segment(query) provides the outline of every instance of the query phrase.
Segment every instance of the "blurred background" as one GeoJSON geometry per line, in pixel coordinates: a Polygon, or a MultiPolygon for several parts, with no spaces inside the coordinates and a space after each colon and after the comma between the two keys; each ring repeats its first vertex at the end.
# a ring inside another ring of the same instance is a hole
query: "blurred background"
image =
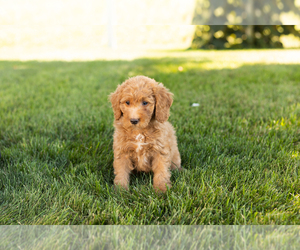
{"type": "Polygon", "coordinates": [[[215,49],[272,48],[300,48],[300,0],[269,0],[265,1],[251,0],[140,0],[54,0],[50,1],[42,0],[0,0],[0,59],[23,60],[39,59],[52,60],[56,59],[71,60],[91,60],[101,58],[129,58],[150,50],[215,49]]]}

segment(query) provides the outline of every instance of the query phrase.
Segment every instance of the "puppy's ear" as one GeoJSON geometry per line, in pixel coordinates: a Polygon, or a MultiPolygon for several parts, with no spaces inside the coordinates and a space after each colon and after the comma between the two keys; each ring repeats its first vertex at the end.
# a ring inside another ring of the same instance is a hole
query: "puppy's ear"
{"type": "Polygon", "coordinates": [[[154,89],[154,93],[156,101],[155,112],[155,119],[160,122],[162,123],[168,120],[170,114],[169,111],[172,104],[173,100],[172,98],[173,94],[169,92],[167,88],[165,88],[160,82],[154,89]]]}
{"type": "Polygon", "coordinates": [[[120,85],[119,84],[115,92],[111,93],[109,96],[109,98],[112,104],[112,106],[114,113],[115,120],[121,119],[120,118],[122,114],[120,107],[120,103],[123,87],[120,85]]]}

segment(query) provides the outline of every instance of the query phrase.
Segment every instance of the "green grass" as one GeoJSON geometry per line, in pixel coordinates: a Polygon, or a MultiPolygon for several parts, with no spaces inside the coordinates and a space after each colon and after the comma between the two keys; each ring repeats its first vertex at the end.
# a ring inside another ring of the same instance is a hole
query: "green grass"
{"type": "Polygon", "coordinates": [[[299,230],[300,226],[259,226],[255,225],[251,226],[209,226],[205,225],[201,226],[169,225],[151,226],[123,226],[119,225],[93,226],[76,225],[60,226],[20,226],[0,226],[1,249],[19,249],[30,250],[41,249],[45,250],[60,249],[118,249],[122,250],[143,249],[178,249],[182,250],[189,249],[208,249],[212,250],[225,249],[234,249],[232,250],[247,249],[258,250],[262,249],[283,250],[298,249],[300,243],[299,230]]]}
{"type": "MultiPolygon", "coordinates": [[[[200,52],[182,52],[180,57],[171,56],[162,58],[146,58],[129,61],[55,62],[36,62],[0,61],[0,148],[2,156],[0,160],[0,224],[164,224],[300,224],[300,181],[299,177],[300,147],[300,72],[298,64],[267,64],[263,61],[254,63],[244,62],[236,52],[216,53],[204,55],[200,52]],[[113,153],[112,149],[113,115],[107,95],[126,79],[137,74],[143,74],[164,83],[175,95],[170,117],[170,121],[176,129],[184,172],[172,172],[173,187],[165,194],[156,194],[152,187],[152,175],[143,173],[131,175],[130,191],[118,191],[113,188],[113,153]],[[190,107],[193,102],[199,103],[200,107],[190,107]],[[183,72],[178,71],[179,66],[183,66],[183,72]]],[[[248,51],[249,56],[261,52],[248,51]]]]}

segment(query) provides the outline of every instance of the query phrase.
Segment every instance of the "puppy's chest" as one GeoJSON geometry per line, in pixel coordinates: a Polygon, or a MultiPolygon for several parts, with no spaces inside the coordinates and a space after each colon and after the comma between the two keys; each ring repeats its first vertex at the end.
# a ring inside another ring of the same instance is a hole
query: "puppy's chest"
{"type": "Polygon", "coordinates": [[[135,154],[132,155],[142,155],[150,151],[153,147],[155,143],[155,142],[148,137],[148,136],[141,133],[134,135],[134,133],[130,139],[129,138],[128,144],[131,152],[135,154]]]}
{"type": "Polygon", "coordinates": [[[132,135],[132,136],[128,142],[128,149],[130,157],[133,162],[134,166],[139,170],[146,171],[151,167],[151,159],[156,147],[155,142],[155,141],[148,136],[144,134],[141,133],[136,135],[132,135]]]}

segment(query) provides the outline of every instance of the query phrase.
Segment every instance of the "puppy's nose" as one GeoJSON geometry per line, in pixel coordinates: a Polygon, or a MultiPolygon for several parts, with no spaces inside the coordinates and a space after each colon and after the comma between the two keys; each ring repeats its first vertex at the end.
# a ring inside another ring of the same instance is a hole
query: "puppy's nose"
{"type": "Polygon", "coordinates": [[[139,119],[133,119],[135,118],[131,119],[130,118],[130,122],[135,125],[136,124],[139,122],[139,119]]]}

